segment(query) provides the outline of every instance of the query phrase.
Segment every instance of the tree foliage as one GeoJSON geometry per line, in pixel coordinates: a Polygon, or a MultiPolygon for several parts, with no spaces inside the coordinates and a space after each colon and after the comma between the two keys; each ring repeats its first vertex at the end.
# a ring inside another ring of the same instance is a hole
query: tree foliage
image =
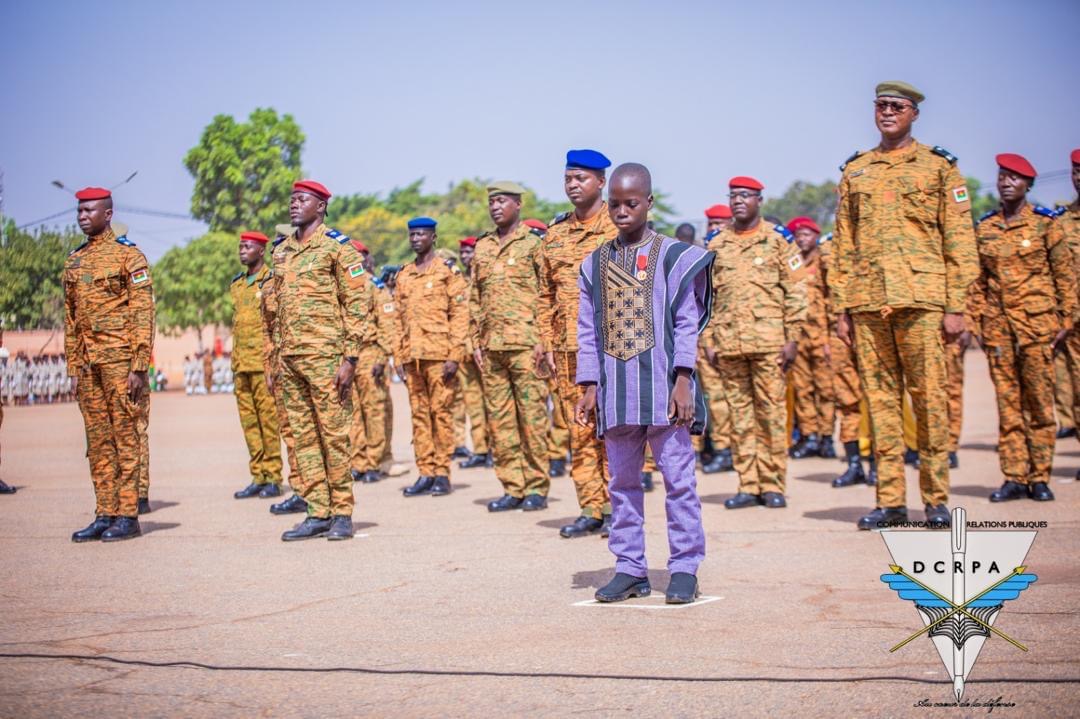
{"type": "Polygon", "coordinates": [[[836,183],[830,180],[817,184],[800,180],[791,184],[780,197],[767,199],[762,205],[762,215],[774,216],[784,223],[798,216],[808,216],[815,220],[824,233],[831,231],[834,225],[838,198],[836,183]]]}
{"type": "Polygon", "coordinates": [[[184,245],[169,249],[153,267],[153,277],[158,327],[166,334],[177,335],[188,329],[198,329],[211,324],[223,325],[231,322],[233,308],[229,291],[230,280],[241,267],[237,255],[238,240],[234,233],[210,232],[184,245]]]}
{"type": "Polygon", "coordinates": [[[62,280],[64,263],[68,254],[86,239],[76,228],[40,230],[33,233],[17,230],[13,221],[5,227],[6,244],[0,248],[0,317],[6,327],[14,329],[57,329],[63,327],[63,291],[62,280]]]}
{"type": "Polygon", "coordinates": [[[237,232],[250,229],[266,232],[286,216],[292,183],[299,179],[301,170],[301,154],[305,138],[298,124],[287,114],[280,116],[272,109],[255,109],[246,122],[238,122],[230,115],[218,114],[204,130],[198,145],[190,150],[184,158],[184,164],[195,180],[191,206],[191,215],[209,224],[211,231],[237,232]]]}
{"type": "Polygon", "coordinates": [[[966,177],[965,179],[971,201],[973,220],[977,221],[989,211],[997,208],[998,204],[998,199],[992,192],[982,192],[982,183],[974,177],[966,177]]]}

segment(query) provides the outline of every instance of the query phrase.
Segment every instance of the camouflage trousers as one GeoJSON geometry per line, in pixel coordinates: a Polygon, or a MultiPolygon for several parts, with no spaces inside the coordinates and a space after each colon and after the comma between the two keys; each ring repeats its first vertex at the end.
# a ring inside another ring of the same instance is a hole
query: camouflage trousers
{"type": "Polygon", "coordinates": [[[560,400],[559,393],[560,387],[557,378],[553,377],[546,381],[551,404],[551,417],[547,437],[547,456],[549,460],[565,460],[571,448],[570,428],[569,426],[572,422],[572,411],[569,417],[565,414],[565,404],[560,400]]]}
{"type": "Polygon", "coordinates": [[[920,461],[919,473],[922,503],[932,505],[944,504],[948,502],[949,474],[947,451],[948,439],[947,410],[947,372],[941,332],[943,313],[939,310],[901,308],[884,315],[877,312],[853,313],[858,371],[870,412],[873,442],[878,471],[877,507],[906,507],[902,418],[905,388],[911,396],[920,461]]]}
{"type": "Polygon", "coordinates": [[[371,368],[377,361],[373,354],[362,352],[358,360],[356,374],[353,382],[352,405],[352,415],[350,429],[350,468],[362,472],[378,469],[392,458],[389,434],[387,430],[387,408],[389,404],[389,386],[386,372],[377,380],[371,375],[371,368]]]}
{"type": "Polygon", "coordinates": [[[308,504],[308,516],[327,519],[330,515],[352,516],[354,501],[349,464],[349,433],[351,418],[351,401],[342,403],[334,386],[334,380],[341,358],[329,356],[294,355],[282,358],[281,394],[295,444],[299,480],[290,478],[293,488],[308,504]]]}
{"type": "Polygon", "coordinates": [[[1069,349],[1072,344],[1073,334],[1066,339],[1066,350],[1057,353],[1055,357],[1055,403],[1058,425],[1064,429],[1075,428],[1073,384],[1070,368],[1072,362],[1073,350],[1069,349]]]}
{"type": "Polygon", "coordinates": [[[548,393],[543,381],[535,375],[531,350],[489,350],[484,352],[484,368],[482,372],[482,382],[489,421],[490,440],[494,453],[496,475],[503,485],[506,494],[520,498],[528,494],[548,495],[550,481],[546,469],[547,431],[548,421],[545,404],[548,393]]]}
{"type": "Polygon", "coordinates": [[[863,395],[859,378],[855,365],[854,350],[833,334],[830,338],[830,351],[833,374],[833,385],[836,411],[840,418],[839,425],[839,441],[843,443],[857,441],[860,435],[861,410],[860,406],[863,395]]]}
{"type": "Polygon", "coordinates": [[[235,372],[234,377],[234,389],[240,421],[249,454],[249,471],[254,484],[282,484],[281,442],[279,432],[276,408],[267,388],[264,372],[235,372]]]}
{"type": "MultiPolygon", "coordinates": [[[[730,414],[723,390],[723,384],[718,371],[707,359],[703,348],[699,346],[696,367],[696,373],[700,387],[706,397],[708,419],[707,432],[714,451],[730,449],[732,428],[730,414]]],[[[703,449],[704,435],[692,435],[691,439],[697,452],[703,449]]]]}
{"type": "Polygon", "coordinates": [[[150,393],[148,388],[143,394],[138,404],[138,413],[136,423],[139,441],[138,495],[140,499],[148,499],[150,482],[149,461],[149,446],[148,431],[150,407],[150,393]]]}
{"type": "Polygon", "coordinates": [[[272,396],[278,422],[279,433],[285,445],[287,462],[289,469],[289,485],[295,490],[294,482],[300,483],[300,476],[296,456],[295,444],[289,423],[283,400],[281,376],[279,374],[274,382],[275,390],[272,396]]]}
{"type": "Polygon", "coordinates": [[[1072,417],[1074,421],[1080,416],[1080,330],[1075,330],[1066,337],[1064,352],[1069,372],[1072,389],[1072,417]]]}
{"type": "Polygon", "coordinates": [[[815,434],[832,436],[835,420],[834,372],[821,344],[799,343],[795,361],[792,366],[790,380],[793,390],[795,415],[802,435],[815,434]]]}
{"type": "Polygon", "coordinates": [[[489,450],[487,434],[487,415],[484,402],[480,371],[472,359],[468,357],[459,367],[459,383],[462,401],[456,405],[455,416],[460,416],[460,421],[456,420],[456,424],[460,429],[456,436],[460,437],[459,446],[466,446],[465,435],[465,416],[468,416],[468,427],[471,437],[472,451],[477,454],[486,454],[489,450]]]}
{"type": "Polygon", "coordinates": [[[739,492],[756,495],[766,492],[784,493],[786,484],[787,437],[785,432],[786,416],[785,392],[786,388],[785,377],[776,362],[777,352],[718,357],[718,370],[723,382],[723,390],[731,413],[733,462],[739,477],[739,492]]]}
{"type": "Polygon", "coordinates": [[[998,450],[1000,467],[1006,479],[1023,484],[1038,482],[1049,482],[1056,437],[1056,425],[1053,406],[1053,355],[1049,341],[1020,346],[1010,343],[985,347],[990,373],[996,392],[999,421],[999,437],[998,450]]]}
{"type": "Polygon", "coordinates": [[[84,419],[89,465],[95,492],[97,515],[137,517],[140,443],[137,422],[139,407],[128,399],[127,386],[130,363],[125,361],[83,366],[78,378],[77,391],[79,406],[84,419]]]}
{"type": "MultiPolygon", "coordinates": [[[[583,516],[601,519],[603,515],[612,513],[608,487],[610,476],[603,440],[596,436],[596,429],[580,426],[573,421],[569,428],[569,436],[571,456],[571,477],[574,483],[579,504],[583,516]]],[[[585,388],[576,384],[577,352],[555,352],[556,376],[558,391],[554,397],[561,403],[563,416],[573,418],[575,405],[585,395],[585,388]]]]}
{"type": "Polygon", "coordinates": [[[957,452],[962,428],[963,414],[964,358],[965,350],[954,342],[945,346],[947,381],[949,433],[948,451],[957,452]]]}
{"type": "Polygon", "coordinates": [[[420,360],[405,364],[411,413],[413,445],[418,472],[422,476],[449,476],[452,456],[454,448],[453,403],[458,383],[457,375],[448,383],[443,380],[444,360],[420,360]]]}

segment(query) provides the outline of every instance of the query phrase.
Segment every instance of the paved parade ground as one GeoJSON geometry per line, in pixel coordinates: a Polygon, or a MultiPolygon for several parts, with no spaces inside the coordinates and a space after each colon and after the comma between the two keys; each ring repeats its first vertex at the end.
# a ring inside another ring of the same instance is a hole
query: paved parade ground
{"type": "MultiPolygon", "coordinates": [[[[232,396],[187,397],[175,392],[153,396],[151,431],[153,513],[142,518],[144,537],[126,543],[72,545],[69,533],[89,523],[94,505],[77,405],[5,408],[0,476],[20,491],[0,498],[0,716],[239,717],[264,716],[980,716],[988,709],[919,707],[920,701],[949,702],[952,685],[930,641],[922,637],[892,655],[887,649],[922,626],[914,610],[879,580],[891,561],[878,533],[856,531],[854,521],[873,505],[872,489],[831,489],[841,461],[817,459],[790,463],[787,509],[724,510],[721,501],[735,491],[735,474],[698,476],[709,554],[699,573],[703,600],[680,608],[664,606],[666,545],[661,490],[647,496],[647,527],[654,594],[648,599],[600,607],[589,600],[612,573],[613,560],[600,537],[560,540],[556,529],[577,515],[571,479],[555,479],[548,511],[490,515],[483,504],[502,493],[492,470],[455,471],[452,496],[402,498],[415,474],[357,487],[354,541],[282,543],[278,536],[300,518],[270,516],[268,500],[231,498],[247,481],[245,450],[232,396]]],[[[970,520],[1045,520],[1026,562],[1039,581],[1003,611],[994,625],[1028,646],[1026,654],[996,637],[986,643],[968,683],[965,701],[1000,700],[993,716],[1075,716],[1080,672],[1079,490],[1073,478],[1080,463],[1080,443],[1066,439],[1058,449],[1053,479],[1057,502],[990,505],[985,496],[999,485],[993,393],[981,352],[968,354],[965,427],[951,505],[966,507],[970,520]]],[[[411,458],[405,389],[395,384],[397,458],[411,458]]],[[[914,470],[908,469],[909,505],[921,520],[914,470]]]]}

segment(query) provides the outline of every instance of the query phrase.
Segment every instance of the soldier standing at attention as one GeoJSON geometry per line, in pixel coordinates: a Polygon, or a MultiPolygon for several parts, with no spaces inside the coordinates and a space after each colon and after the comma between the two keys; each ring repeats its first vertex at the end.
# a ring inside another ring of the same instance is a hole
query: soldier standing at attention
{"type": "MultiPolygon", "coordinates": [[[[578,279],[582,261],[600,245],[619,235],[603,199],[607,168],[611,163],[603,154],[593,150],[572,150],[567,153],[564,175],[564,189],[575,210],[560,215],[554,219],[539,250],[540,282],[538,322],[543,348],[534,356],[538,373],[554,375],[557,387],[552,399],[561,403],[563,416],[573,417],[575,406],[586,390],[576,384],[577,352],[577,319],[580,294],[578,279]]],[[[575,486],[581,514],[574,522],[560,528],[560,535],[565,538],[584,536],[609,530],[611,509],[607,485],[609,477],[605,460],[603,442],[590,429],[575,422],[570,429],[571,475],[575,486]]]]}
{"type": "Polygon", "coordinates": [[[283,241],[283,264],[275,266],[274,282],[278,309],[272,334],[276,338],[280,370],[283,401],[295,442],[300,479],[293,487],[307,503],[307,519],[282,535],[284,542],[325,536],[332,541],[353,538],[352,514],[354,501],[349,465],[350,402],[353,378],[362,349],[375,341],[372,286],[367,279],[361,257],[343,233],[325,226],[324,219],[330,192],[318,182],[303,180],[294,183],[288,211],[297,232],[283,241]]]}
{"type": "Polygon", "coordinates": [[[760,218],[762,184],[752,177],[738,176],[729,182],[733,225],[711,240],[708,248],[717,254],[713,269],[715,324],[706,339],[708,348],[713,351],[731,414],[735,471],[739,474],[739,492],[723,503],[728,510],[761,505],[772,508],[786,507],[786,433],[785,374],[795,359],[807,311],[803,266],[798,247],[789,240],[790,234],[786,228],[760,218]]]}
{"type": "MultiPolygon", "coordinates": [[[[12,494],[16,492],[16,488],[7,484],[0,480],[0,494],[12,494]]],[[[0,370],[3,376],[4,381],[2,389],[6,391],[8,390],[7,384],[10,380],[10,374],[5,364],[0,370]]],[[[3,330],[2,321],[0,321],[0,349],[3,345],[3,330]]],[[[2,426],[3,416],[3,403],[0,399],[0,426],[2,426]]]]}
{"type": "Polygon", "coordinates": [[[806,276],[807,312],[803,338],[798,344],[798,354],[792,368],[791,380],[794,394],[795,413],[802,437],[799,442],[788,451],[791,458],[798,459],[815,456],[836,458],[832,435],[835,422],[834,378],[831,366],[830,317],[825,279],[825,259],[819,245],[820,229],[812,218],[801,216],[792,219],[786,227],[794,236],[806,276]]]}
{"type": "MultiPolygon", "coordinates": [[[[475,362],[471,337],[467,332],[466,341],[466,356],[461,364],[462,394],[465,412],[468,416],[472,445],[472,454],[458,465],[463,469],[492,466],[492,459],[487,436],[488,419],[485,407],[480,372],[475,362]]],[[[471,269],[477,238],[469,235],[459,242],[460,258],[465,269],[465,281],[471,285],[471,269]]]]}
{"type": "Polygon", "coordinates": [[[999,421],[999,461],[1006,481],[990,495],[990,502],[1003,502],[1027,497],[1041,502],[1055,499],[1048,485],[1054,452],[1056,428],[1053,403],[1053,356],[1073,327],[1077,310],[1077,287],[1070,249],[1052,210],[1028,204],[1026,196],[1037,175],[1034,167],[1019,154],[997,154],[999,208],[980,218],[976,234],[981,273],[970,289],[969,306],[976,319],[996,392],[999,421]]]}
{"type": "Polygon", "coordinates": [[[489,213],[497,230],[482,235],[478,240],[471,270],[470,325],[476,363],[481,370],[485,404],[489,417],[496,474],[504,488],[504,496],[487,504],[490,513],[518,509],[532,511],[546,509],[550,480],[543,465],[547,444],[546,387],[535,371],[534,354],[542,346],[537,329],[538,279],[537,254],[541,239],[520,222],[521,198],[526,189],[511,181],[498,181],[488,187],[489,213]]]}
{"type": "Polygon", "coordinates": [[[409,221],[409,243],[416,256],[416,261],[405,265],[398,274],[395,296],[402,330],[397,334],[394,352],[399,376],[407,382],[412,418],[413,442],[419,476],[413,485],[403,490],[405,497],[426,495],[441,496],[451,493],[449,474],[454,447],[453,405],[460,363],[464,360],[465,340],[468,328],[467,286],[455,264],[451,266],[436,255],[434,245],[437,238],[436,221],[427,217],[417,217],[409,221]]]}
{"type": "Polygon", "coordinates": [[[261,301],[262,286],[270,279],[270,271],[263,260],[269,238],[258,232],[245,232],[240,234],[239,259],[246,269],[235,276],[229,288],[234,308],[232,366],[234,374],[234,388],[241,425],[249,453],[249,468],[251,480],[248,486],[234,493],[236,499],[255,497],[268,498],[281,496],[282,466],[280,450],[281,441],[273,398],[267,388],[263,360],[261,301]]]}
{"type": "Polygon", "coordinates": [[[924,95],[905,82],[883,82],[876,87],[875,121],[882,138],[875,150],[855,154],[842,166],[832,264],[828,276],[838,336],[847,344],[854,344],[861,383],[868,401],[878,473],[877,507],[857,522],[861,530],[907,521],[903,458],[902,409],[905,389],[912,397],[920,455],[920,488],[929,526],[947,529],[951,522],[947,505],[949,484],[947,406],[945,344],[956,340],[965,329],[964,314],[968,287],[979,274],[967,186],[949,151],[916,142],[910,133],[924,95]]]}
{"type": "Polygon", "coordinates": [[[74,542],[123,540],[139,536],[138,505],[139,437],[137,422],[142,395],[149,390],[147,374],[154,337],[154,309],[151,277],[145,256],[125,237],[117,237],[111,228],[112,206],[111,192],[100,187],[77,191],[79,227],[89,239],[67,257],[64,270],[65,309],[65,352],[68,363],[68,375],[75,378],[78,399],[85,425],[88,457],[96,496],[96,518],[89,526],[71,535],[74,542]]]}
{"type": "MultiPolygon", "coordinates": [[[[1071,177],[1073,186],[1079,197],[1069,206],[1056,210],[1060,227],[1072,252],[1075,272],[1080,279],[1080,149],[1076,149],[1071,152],[1071,177]]],[[[1066,340],[1066,357],[1072,382],[1073,419],[1080,417],[1080,337],[1075,330],[1069,334],[1066,340]]],[[[1080,481],[1080,469],[1075,476],[1080,481]]]]}
{"type": "MultiPolygon", "coordinates": [[[[702,456],[702,472],[706,474],[731,471],[734,467],[731,449],[732,426],[730,412],[724,394],[723,383],[715,365],[715,357],[710,357],[705,344],[705,336],[703,333],[700,344],[697,371],[700,385],[706,396],[709,410],[709,424],[707,431],[712,450],[711,457],[702,456]]],[[[732,213],[729,205],[717,204],[706,209],[704,214],[707,222],[703,245],[707,248],[711,240],[732,224],[732,213]]]]}

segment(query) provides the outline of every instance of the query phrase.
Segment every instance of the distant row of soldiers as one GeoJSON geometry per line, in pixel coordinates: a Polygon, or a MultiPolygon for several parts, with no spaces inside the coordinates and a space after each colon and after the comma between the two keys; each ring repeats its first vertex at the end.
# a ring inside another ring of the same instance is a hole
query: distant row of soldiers
{"type": "Polygon", "coordinates": [[[67,374],[66,362],[63,355],[43,355],[30,358],[20,352],[14,357],[0,360],[0,396],[8,405],[23,405],[72,401],[74,399],[71,381],[67,374]]]}
{"type": "Polygon", "coordinates": [[[209,351],[205,351],[195,357],[185,356],[182,365],[185,393],[189,395],[219,393],[232,393],[234,389],[234,381],[231,356],[227,352],[214,356],[209,351]]]}

